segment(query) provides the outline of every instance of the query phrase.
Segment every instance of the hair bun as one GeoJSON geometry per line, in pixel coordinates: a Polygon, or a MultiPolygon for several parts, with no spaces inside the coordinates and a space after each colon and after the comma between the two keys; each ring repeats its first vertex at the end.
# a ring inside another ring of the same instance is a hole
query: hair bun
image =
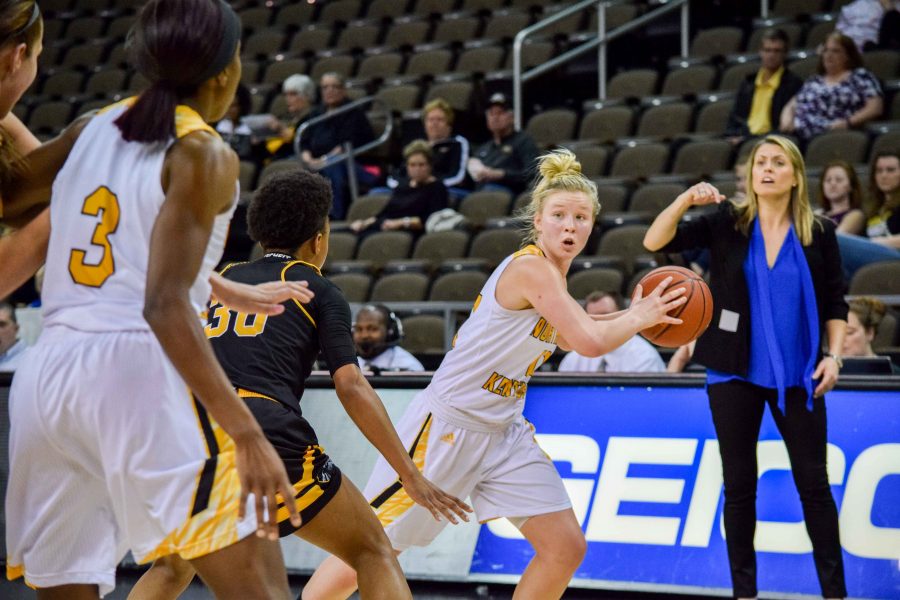
{"type": "Polygon", "coordinates": [[[547,180],[550,181],[562,176],[580,175],[582,171],[581,166],[573,152],[566,149],[560,149],[545,154],[540,161],[539,168],[540,175],[547,180]]]}

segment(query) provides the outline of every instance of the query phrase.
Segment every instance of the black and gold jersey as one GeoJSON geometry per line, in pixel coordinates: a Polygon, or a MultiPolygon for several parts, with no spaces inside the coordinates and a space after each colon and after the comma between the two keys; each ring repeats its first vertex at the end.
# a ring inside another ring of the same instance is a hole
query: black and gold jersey
{"type": "Polygon", "coordinates": [[[256,396],[275,400],[298,412],[306,381],[321,350],[332,374],[342,366],[357,362],[351,330],[351,315],[349,305],[338,288],[324,277],[315,266],[281,254],[271,253],[254,262],[237,264],[223,271],[223,277],[242,283],[256,284],[279,280],[292,281],[307,281],[315,296],[309,304],[289,301],[284,312],[277,316],[251,315],[231,311],[220,304],[210,306],[206,331],[218,359],[230,380],[242,396],[256,396]]]}

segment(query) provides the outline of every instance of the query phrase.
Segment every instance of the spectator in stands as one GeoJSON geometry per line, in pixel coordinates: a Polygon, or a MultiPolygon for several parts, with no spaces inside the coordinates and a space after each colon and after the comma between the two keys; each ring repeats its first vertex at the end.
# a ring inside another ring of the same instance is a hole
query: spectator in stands
{"type": "Polygon", "coordinates": [[[486,117],[487,127],[493,138],[479,147],[468,163],[468,172],[476,183],[476,189],[503,188],[516,195],[525,190],[534,174],[534,167],[539,151],[534,141],[525,131],[514,131],[514,116],[508,97],[502,93],[495,93],[490,97],[486,117]]]}
{"type": "Polygon", "coordinates": [[[865,233],[868,238],[854,235],[838,235],[838,241],[840,246],[842,261],[846,275],[850,278],[861,267],[872,263],[890,260],[900,260],[900,151],[879,151],[873,159],[870,170],[870,190],[872,204],[867,212],[868,216],[865,233]]]}
{"type": "Polygon", "coordinates": [[[282,85],[282,92],[288,113],[286,122],[273,117],[269,127],[278,135],[268,141],[267,147],[274,159],[294,158],[294,139],[296,132],[300,125],[310,118],[316,93],[316,86],[311,78],[303,74],[294,74],[285,79],[282,85]]]}
{"type": "MultiPolygon", "coordinates": [[[[422,112],[422,118],[427,141],[432,150],[432,171],[435,177],[443,182],[443,184],[454,197],[461,198],[470,193],[461,186],[467,185],[467,174],[466,169],[470,152],[468,140],[462,136],[453,134],[454,111],[448,102],[440,98],[436,98],[425,105],[422,112]]],[[[388,186],[395,189],[406,175],[405,170],[401,170],[400,176],[396,178],[392,177],[388,179],[388,186]]]]}
{"type": "Polygon", "coordinates": [[[870,171],[870,192],[873,203],[866,229],[866,233],[869,238],[877,241],[883,245],[894,248],[900,248],[900,200],[900,151],[879,151],[873,159],[870,171]]]}
{"type": "Polygon", "coordinates": [[[760,69],[755,73],[749,74],[740,84],[726,129],[726,136],[730,136],[732,143],[737,143],[752,135],[763,135],[777,128],[782,110],[800,89],[803,83],[802,79],[784,66],[790,39],[782,29],[769,29],[763,34],[759,51],[761,63],[760,69]]]}
{"type": "Polygon", "coordinates": [[[423,365],[411,354],[400,346],[403,336],[402,323],[390,309],[381,304],[365,306],[358,311],[353,327],[353,338],[356,346],[360,369],[378,372],[383,371],[424,371],[423,365]]]}
{"type": "MultiPolygon", "coordinates": [[[[560,362],[558,372],[661,372],[665,370],[665,366],[657,350],[642,337],[635,335],[619,347],[603,355],[595,357],[585,357],[574,351],[567,353],[560,362]]],[[[621,294],[598,291],[594,291],[585,298],[585,311],[590,315],[610,315],[623,309],[621,294]]]]}
{"type": "Polygon", "coordinates": [[[835,29],[853,40],[859,50],[865,51],[877,48],[879,44],[879,34],[884,20],[888,12],[896,12],[900,7],[900,2],[893,0],[854,0],[841,8],[835,29]]]}
{"type": "Polygon", "coordinates": [[[803,157],[796,145],[785,137],[770,134],[755,145],[750,157],[747,197],[743,203],[728,203],[715,187],[703,182],[689,188],[655,218],[643,241],[649,251],[673,252],[696,246],[711,248],[710,288],[715,299],[714,323],[697,341],[693,358],[707,368],[707,392],[722,461],[725,494],[724,523],[734,598],[757,597],[756,557],[753,540],[756,527],[757,445],[761,421],[767,405],[786,445],[813,548],[812,554],[824,598],[843,598],[847,596],[836,508],[826,473],[827,423],[825,396],[837,382],[846,327],[847,310],[833,223],[814,214],[809,202],[803,157]],[[719,204],[719,210],[685,223],[680,219],[690,207],[719,204]]]}
{"type": "Polygon", "coordinates": [[[816,212],[828,217],[836,224],[838,232],[859,235],[866,229],[866,216],[862,209],[863,192],[860,182],[852,165],[842,160],[832,160],[826,166],[820,183],[818,198],[820,207],[816,212]]]}
{"type": "MultiPolygon", "coordinates": [[[[334,195],[331,218],[337,220],[343,219],[350,202],[348,184],[347,163],[342,163],[326,166],[328,159],[344,152],[344,144],[349,142],[357,148],[371,141],[374,137],[372,129],[364,111],[360,109],[353,109],[327,121],[308,127],[301,139],[301,158],[307,167],[320,173],[331,181],[334,195]]],[[[321,76],[320,85],[322,105],[313,109],[309,116],[310,120],[331,113],[350,103],[346,91],[345,78],[338,73],[330,72],[321,76]]],[[[355,174],[358,180],[365,184],[371,183],[374,178],[355,162],[355,174]]]]}
{"type": "Polygon", "coordinates": [[[448,207],[448,193],[444,184],[433,175],[433,149],[425,140],[415,140],[404,148],[404,154],[408,179],[393,191],[390,200],[376,216],[354,221],[349,226],[353,232],[365,234],[377,231],[405,230],[417,233],[423,231],[429,215],[448,207]]]}
{"type": "Polygon", "coordinates": [[[27,347],[26,343],[22,340],[18,340],[19,326],[16,319],[14,306],[6,302],[0,302],[0,372],[10,372],[15,371],[18,366],[27,347]]]}
{"type": "Polygon", "coordinates": [[[238,155],[241,160],[252,161],[256,162],[262,158],[262,141],[255,138],[249,125],[245,122],[245,118],[251,111],[252,104],[250,90],[243,84],[239,84],[236,90],[236,95],[224,118],[215,124],[216,130],[238,155]]]}
{"type": "MultiPolygon", "coordinates": [[[[842,350],[842,357],[874,357],[879,356],[873,349],[872,344],[882,320],[887,312],[887,308],[883,302],[871,297],[858,297],[849,301],[849,307],[847,333],[842,350]]],[[[900,368],[892,362],[892,368],[895,374],[900,372],[900,368]]]]}
{"type": "Polygon", "coordinates": [[[784,108],[781,115],[781,130],[794,133],[805,141],[829,130],[841,130],[861,127],[865,123],[880,116],[883,110],[883,93],[877,78],[863,66],[862,57],[853,40],[837,31],[828,36],[821,52],[816,75],[808,78],[797,94],[784,108]]]}

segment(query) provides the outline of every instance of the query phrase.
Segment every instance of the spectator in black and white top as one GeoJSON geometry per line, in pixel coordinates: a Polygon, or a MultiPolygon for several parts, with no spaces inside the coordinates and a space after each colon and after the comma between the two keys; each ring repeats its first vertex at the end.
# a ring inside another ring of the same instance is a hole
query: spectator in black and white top
{"type": "MultiPolygon", "coordinates": [[[[436,98],[425,105],[422,111],[422,119],[427,141],[432,151],[432,170],[434,177],[441,181],[451,194],[459,199],[466,196],[471,183],[467,177],[466,168],[470,153],[469,141],[461,135],[453,135],[454,111],[448,102],[440,98],[436,98]]],[[[399,171],[397,176],[388,178],[388,186],[394,189],[408,176],[404,165],[399,171]]]]}
{"type": "Polygon", "coordinates": [[[781,131],[791,132],[806,140],[827,131],[857,128],[881,115],[883,110],[883,93],[877,78],[863,66],[862,57],[852,39],[838,32],[834,32],[828,36],[821,53],[816,75],[807,79],[798,93],[783,109],[781,117],[781,131]]]}

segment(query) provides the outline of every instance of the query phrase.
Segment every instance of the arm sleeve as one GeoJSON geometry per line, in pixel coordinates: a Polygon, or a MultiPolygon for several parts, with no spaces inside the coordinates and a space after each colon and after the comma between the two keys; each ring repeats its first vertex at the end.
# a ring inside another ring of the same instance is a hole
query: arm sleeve
{"type": "Polygon", "coordinates": [[[742,81],[730,112],[729,115],[725,133],[726,136],[744,136],[749,135],[749,131],[747,127],[747,120],[749,108],[752,102],[752,96],[753,90],[748,88],[747,81],[742,81]]]}
{"type": "Polygon", "coordinates": [[[348,120],[348,124],[352,124],[347,136],[343,138],[352,142],[355,148],[363,145],[373,140],[374,136],[369,120],[363,111],[359,110],[353,110],[351,116],[348,120]]]}
{"type": "Polygon", "coordinates": [[[455,142],[453,152],[459,154],[454,159],[453,163],[457,166],[456,172],[445,178],[443,182],[446,187],[456,186],[462,184],[466,175],[467,162],[469,157],[469,144],[467,139],[461,136],[454,136],[455,142]]]}
{"type": "Polygon", "coordinates": [[[844,298],[847,290],[834,224],[828,219],[819,219],[824,226],[824,231],[821,237],[821,251],[826,274],[826,279],[824,288],[826,296],[820,300],[823,304],[821,313],[825,321],[835,319],[846,320],[849,307],[844,298]]]}
{"type": "Polygon", "coordinates": [[[687,250],[710,247],[716,222],[724,217],[724,211],[730,210],[730,204],[723,203],[717,211],[699,217],[688,222],[679,223],[675,235],[671,241],[658,251],[665,253],[679,252],[687,250]]]}
{"type": "Polygon", "coordinates": [[[316,323],[320,347],[332,375],[341,367],[347,364],[358,364],[351,331],[351,315],[349,305],[336,286],[327,282],[319,289],[315,290],[317,307],[316,323]]]}
{"type": "Polygon", "coordinates": [[[536,160],[539,154],[539,150],[530,136],[524,133],[517,145],[516,150],[518,157],[518,168],[504,168],[505,175],[500,181],[500,183],[514,188],[527,186],[532,175],[536,160]]]}
{"type": "Polygon", "coordinates": [[[861,95],[867,100],[873,97],[879,96],[883,96],[883,92],[880,84],[877,78],[869,71],[861,67],[857,72],[856,83],[859,88],[861,95]]]}

